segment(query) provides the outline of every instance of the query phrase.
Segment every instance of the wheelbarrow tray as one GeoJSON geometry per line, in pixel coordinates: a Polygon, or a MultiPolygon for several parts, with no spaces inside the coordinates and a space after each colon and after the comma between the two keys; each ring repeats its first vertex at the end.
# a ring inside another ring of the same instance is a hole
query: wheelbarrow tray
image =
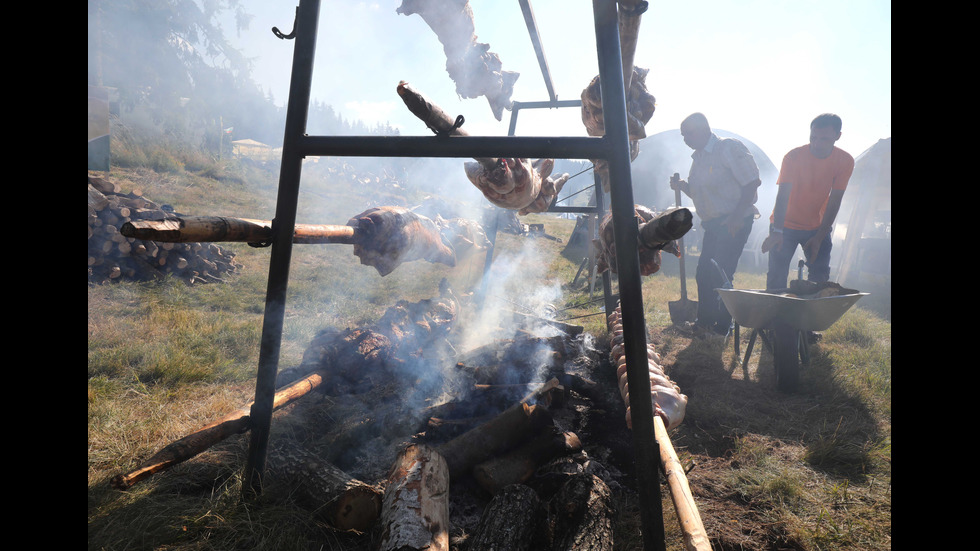
{"type": "Polygon", "coordinates": [[[824,331],[832,325],[854,304],[862,297],[870,293],[847,289],[847,294],[826,297],[804,298],[780,294],[788,290],[771,291],[761,290],[727,289],[720,288],[716,290],[735,322],[742,326],[755,329],[770,328],[778,324],[806,331],[824,331]]]}

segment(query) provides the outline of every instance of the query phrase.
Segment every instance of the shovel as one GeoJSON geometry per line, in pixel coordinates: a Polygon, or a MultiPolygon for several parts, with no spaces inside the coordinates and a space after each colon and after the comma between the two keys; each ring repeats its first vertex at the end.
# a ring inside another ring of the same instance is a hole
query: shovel
{"type": "MultiPolygon", "coordinates": [[[[680,272],[681,298],[679,301],[672,301],[668,303],[668,307],[671,320],[673,324],[677,325],[687,322],[694,322],[696,318],[698,302],[687,299],[685,262],[686,252],[684,246],[683,237],[678,240],[679,248],[681,252],[679,268],[680,272]]],[[[676,207],[681,207],[681,193],[678,188],[675,192],[676,207]]],[[[673,179],[679,178],[679,174],[675,173],[673,179]]]]}

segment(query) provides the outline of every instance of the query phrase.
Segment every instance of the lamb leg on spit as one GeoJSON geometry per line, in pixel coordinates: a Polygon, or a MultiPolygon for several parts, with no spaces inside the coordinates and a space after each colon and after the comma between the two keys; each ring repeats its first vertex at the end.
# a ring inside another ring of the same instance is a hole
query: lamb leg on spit
{"type": "MultiPolygon", "coordinates": [[[[521,214],[545,211],[569,177],[567,173],[555,179],[550,177],[554,167],[554,159],[538,159],[532,162],[525,158],[477,158],[464,164],[464,170],[467,177],[491,203],[499,207],[517,211],[521,214]]],[[[400,81],[397,92],[409,110],[434,131],[441,134],[464,136],[468,135],[463,129],[459,128],[444,110],[430,101],[422,94],[405,81],[400,81]]]]}
{"type": "MultiPolygon", "coordinates": [[[[634,205],[634,213],[640,227],[637,246],[640,263],[640,271],[643,276],[650,275],[659,271],[661,264],[661,250],[680,256],[681,252],[675,240],[683,236],[692,226],[692,216],[689,210],[684,207],[669,209],[659,214],[643,205],[634,205]]],[[[593,241],[597,252],[597,273],[602,273],[609,269],[614,274],[617,270],[616,252],[612,220],[612,214],[608,213],[600,223],[599,238],[593,241]]]]}

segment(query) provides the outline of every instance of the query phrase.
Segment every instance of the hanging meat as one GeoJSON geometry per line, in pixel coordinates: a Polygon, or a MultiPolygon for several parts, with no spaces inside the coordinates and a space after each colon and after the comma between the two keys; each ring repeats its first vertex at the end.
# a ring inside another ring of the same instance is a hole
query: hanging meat
{"type": "MultiPolygon", "coordinates": [[[[651,119],[656,107],[655,98],[648,90],[645,83],[649,69],[633,67],[627,99],[627,124],[630,143],[630,155],[631,161],[635,159],[639,151],[638,141],[646,137],[645,124],[651,119]]],[[[581,109],[582,119],[589,136],[603,136],[605,132],[599,78],[597,74],[581,94],[582,105],[581,109]]],[[[608,163],[602,159],[592,159],[596,172],[600,176],[604,192],[609,192],[608,163]]]]}
{"type": "MultiPolygon", "coordinates": [[[[647,228],[651,231],[640,231],[637,247],[640,264],[640,271],[643,276],[654,274],[661,268],[661,250],[680,256],[681,252],[675,240],[683,236],[691,227],[691,212],[687,209],[670,209],[658,215],[655,211],[641,205],[634,205],[634,216],[641,228],[647,228]],[[644,239],[645,235],[652,237],[659,234],[658,238],[644,239]]],[[[593,240],[597,253],[597,273],[602,273],[609,269],[612,273],[617,273],[616,249],[612,219],[612,213],[607,213],[600,224],[598,239],[593,240]]]]}
{"type": "Polygon", "coordinates": [[[531,213],[535,213],[546,212],[565,184],[570,177],[569,173],[564,173],[556,179],[551,177],[544,178],[537,198],[530,204],[519,210],[519,215],[525,215],[531,213]]]}
{"type": "Polygon", "coordinates": [[[554,166],[554,159],[538,159],[532,162],[523,158],[501,158],[494,164],[476,161],[464,163],[464,169],[467,177],[491,203],[499,207],[511,210],[518,210],[522,214],[545,211],[553,198],[568,179],[568,174],[564,174],[556,180],[549,178],[554,166]]]}
{"type": "Polygon", "coordinates": [[[467,0],[403,0],[401,6],[396,9],[396,13],[407,15],[418,14],[434,32],[442,45],[447,59],[446,70],[456,85],[456,93],[463,98],[486,97],[496,120],[501,121],[503,110],[512,108],[511,94],[520,73],[502,70],[502,63],[498,55],[489,51],[489,44],[476,42],[473,12],[467,0]]]}
{"type": "Polygon", "coordinates": [[[446,220],[437,214],[434,221],[440,229],[443,239],[450,244],[456,256],[457,261],[461,261],[465,257],[487,249],[491,245],[482,226],[477,222],[469,219],[457,217],[446,220]]]}
{"type": "Polygon", "coordinates": [[[444,240],[439,228],[431,219],[417,214],[406,208],[391,206],[372,207],[350,219],[347,224],[355,229],[354,254],[360,258],[361,264],[374,266],[382,276],[386,276],[403,262],[422,259],[455,267],[456,259],[453,249],[444,240]]]}
{"type": "MultiPolygon", "coordinates": [[[[651,397],[654,408],[654,414],[661,416],[668,430],[677,426],[683,421],[688,400],[687,396],[681,393],[679,387],[667,377],[663,369],[659,364],[661,358],[652,345],[647,343],[647,361],[651,387],[651,397]]],[[[621,307],[617,304],[616,310],[608,316],[608,324],[612,334],[610,360],[616,367],[619,388],[626,407],[626,423],[632,430],[632,423],[630,405],[630,395],[627,378],[621,307]]]]}

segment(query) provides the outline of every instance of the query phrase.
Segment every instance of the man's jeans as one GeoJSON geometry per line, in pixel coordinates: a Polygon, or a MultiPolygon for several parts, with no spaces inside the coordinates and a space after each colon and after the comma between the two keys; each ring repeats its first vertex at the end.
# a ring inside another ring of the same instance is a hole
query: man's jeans
{"type": "MultiPolygon", "coordinates": [[[[784,228],[782,245],[769,251],[767,282],[767,289],[773,290],[787,288],[790,265],[798,246],[802,248],[808,240],[816,234],[818,230],[797,230],[784,228]]],[[[815,282],[825,282],[830,280],[830,262],[832,246],[832,232],[829,232],[823,241],[816,258],[806,262],[808,269],[807,280],[815,282]]]]}
{"type": "Polygon", "coordinates": [[[727,331],[731,324],[732,317],[714,289],[724,287],[724,282],[718,270],[712,263],[711,258],[722,268],[730,281],[734,281],[734,276],[740,256],[751,232],[753,217],[747,217],[736,235],[732,236],[723,222],[724,216],[701,224],[704,229],[701,252],[696,271],[696,280],[698,291],[698,301],[697,324],[723,334],[727,331]]]}

